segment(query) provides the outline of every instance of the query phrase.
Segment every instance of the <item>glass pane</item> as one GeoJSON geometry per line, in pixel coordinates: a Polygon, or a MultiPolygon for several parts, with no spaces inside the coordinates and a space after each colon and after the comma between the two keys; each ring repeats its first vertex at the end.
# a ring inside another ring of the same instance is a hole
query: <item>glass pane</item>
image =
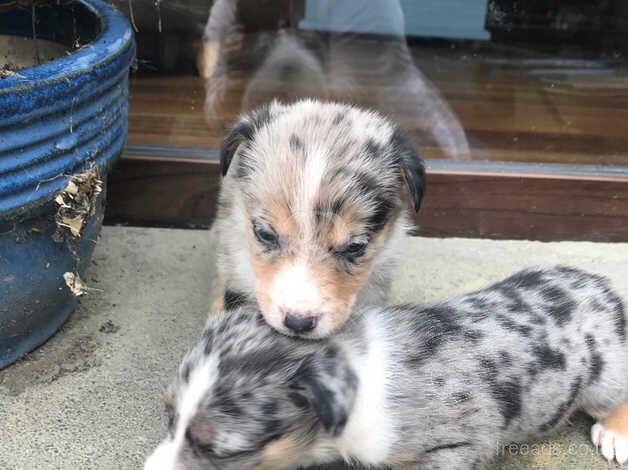
{"type": "Polygon", "coordinates": [[[139,47],[138,71],[132,79],[129,144],[217,148],[225,131],[239,113],[276,99],[288,101],[304,97],[338,100],[377,109],[399,122],[427,158],[436,159],[612,165],[628,165],[628,138],[625,131],[628,120],[628,65],[626,58],[628,27],[628,1],[452,0],[281,0],[273,1],[241,0],[146,2],[118,2],[121,9],[132,7],[139,47]]]}

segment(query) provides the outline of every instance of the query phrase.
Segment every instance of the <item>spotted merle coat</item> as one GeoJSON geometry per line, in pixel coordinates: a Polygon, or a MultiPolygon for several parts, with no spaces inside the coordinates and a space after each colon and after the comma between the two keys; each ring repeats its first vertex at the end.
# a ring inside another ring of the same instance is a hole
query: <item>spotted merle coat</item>
{"type": "Polygon", "coordinates": [[[628,397],[628,347],[626,343],[626,318],[622,303],[604,278],[567,267],[524,270],[486,289],[425,307],[407,306],[368,309],[353,317],[336,336],[317,342],[292,339],[272,331],[260,317],[238,309],[210,320],[201,340],[183,360],[169,400],[169,435],[147,462],[145,469],[289,469],[341,459],[373,466],[385,465],[407,469],[469,469],[481,467],[509,443],[526,441],[556,428],[578,408],[601,420],[628,397]]]}
{"type": "Polygon", "coordinates": [[[409,226],[405,209],[419,210],[425,188],[425,173],[421,157],[397,126],[376,112],[338,103],[305,100],[285,105],[277,102],[242,116],[227,135],[221,153],[222,182],[215,225],[217,272],[211,310],[216,311],[249,301],[258,307],[269,324],[282,333],[312,338],[326,337],[342,326],[355,305],[383,305],[398,256],[400,242],[409,226]]]}

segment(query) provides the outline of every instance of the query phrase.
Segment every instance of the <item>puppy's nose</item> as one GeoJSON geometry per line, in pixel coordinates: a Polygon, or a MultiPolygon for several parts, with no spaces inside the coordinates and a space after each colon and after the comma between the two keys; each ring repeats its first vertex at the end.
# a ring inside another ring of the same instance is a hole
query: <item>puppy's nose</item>
{"type": "Polygon", "coordinates": [[[311,331],[315,328],[318,318],[318,317],[306,314],[307,315],[302,315],[291,312],[287,312],[284,319],[284,323],[287,328],[295,333],[299,334],[311,331]]]}

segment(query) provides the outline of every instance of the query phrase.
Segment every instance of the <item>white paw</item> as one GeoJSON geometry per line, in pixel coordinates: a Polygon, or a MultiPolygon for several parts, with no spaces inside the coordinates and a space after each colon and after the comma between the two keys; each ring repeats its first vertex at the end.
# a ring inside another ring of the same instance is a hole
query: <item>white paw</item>
{"type": "Polygon", "coordinates": [[[614,431],[605,429],[603,425],[599,423],[597,423],[591,427],[591,439],[594,445],[599,448],[603,456],[609,461],[615,460],[620,464],[625,464],[628,460],[628,437],[617,433],[614,431]]]}

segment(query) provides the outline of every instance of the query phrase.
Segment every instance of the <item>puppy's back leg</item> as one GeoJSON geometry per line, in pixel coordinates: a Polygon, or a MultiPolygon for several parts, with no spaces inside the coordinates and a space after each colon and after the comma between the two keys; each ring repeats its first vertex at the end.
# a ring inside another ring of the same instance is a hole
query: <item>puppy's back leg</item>
{"type": "Polygon", "coordinates": [[[583,397],[582,407],[590,414],[598,420],[591,430],[591,438],[595,446],[600,448],[602,454],[608,461],[615,460],[621,464],[628,462],[628,342],[626,335],[625,311],[621,300],[608,289],[604,289],[597,300],[603,308],[598,310],[597,315],[591,317],[596,322],[586,337],[586,345],[589,353],[588,362],[590,373],[587,389],[583,397]]]}

